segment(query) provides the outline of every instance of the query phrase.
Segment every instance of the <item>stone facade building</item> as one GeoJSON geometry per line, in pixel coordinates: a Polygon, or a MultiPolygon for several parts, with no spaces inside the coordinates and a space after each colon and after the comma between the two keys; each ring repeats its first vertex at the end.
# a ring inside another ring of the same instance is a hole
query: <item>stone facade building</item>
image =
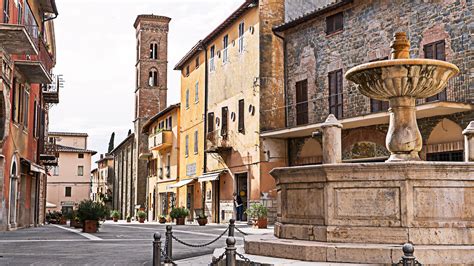
{"type": "Polygon", "coordinates": [[[64,213],[69,212],[76,208],[80,201],[85,200],[90,198],[91,181],[90,177],[91,169],[91,157],[97,152],[87,149],[87,142],[88,134],[84,133],[62,132],[50,132],[49,137],[53,139],[56,144],[59,155],[58,161],[58,165],[52,168],[52,174],[47,181],[47,201],[50,205],[47,210],[54,211],[52,210],[61,211],[64,213]]]}
{"type": "Polygon", "coordinates": [[[57,17],[58,11],[54,0],[41,1],[37,0],[19,0],[15,1],[1,0],[0,5],[1,10],[0,23],[0,143],[0,231],[32,226],[45,223],[47,166],[54,165],[58,162],[52,147],[47,141],[49,113],[49,108],[54,104],[59,102],[58,91],[53,79],[52,70],[56,62],[56,51],[53,19],[57,17]]]}
{"type": "Polygon", "coordinates": [[[112,207],[112,196],[114,177],[114,167],[113,169],[114,161],[114,157],[108,154],[100,154],[100,160],[96,161],[97,165],[97,186],[95,191],[92,191],[97,195],[96,199],[100,201],[105,203],[108,207],[112,207]]]}
{"type": "Polygon", "coordinates": [[[342,122],[344,129],[342,135],[343,160],[347,162],[360,161],[382,161],[387,158],[388,152],[385,147],[385,137],[388,126],[388,102],[373,101],[359,93],[355,85],[344,78],[344,73],[350,68],[363,63],[388,59],[390,51],[389,44],[394,33],[400,31],[406,31],[411,42],[410,56],[414,58],[429,58],[448,61],[458,66],[461,73],[450,81],[445,90],[437,95],[417,102],[417,119],[424,141],[421,156],[425,160],[459,161],[463,159],[463,141],[462,130],[474,119],[473,48],[472,30],[467,26],[473,23],[472,5],[471,1],[389,1],[385,0],[371,1],[347,1],[341,0],[317,7],[312,12],[288,21],[273,30],[285,39],[286,111],[287,122],[285,128],[263,132],[264,137],[275,139],[287,140],[289,166],[321,163],[321,139],[312,135],[331,112],[342,122]]]}
{"type": "Polygon", "coordinates": [[[140,155],[148,153],[148,136],[142,132],[143,125],[154,115],[166,108],[167,92],[167,65],[168,25],[171,19],[167,17],[154,15],[139,15],[134,24],[136,31],[137,44],[136,49],[136,76],[135,99],[134,129],[135,133],[130,135],[116,148],[111,153],[114,157],[115,178],[113,191],[121,195],[113,195],[114,201],[114,208],[122,209],[122,215],[135,216],[135,209],[145,209],[147,194],[147,161],[139,159],[140,155]],[[133,144],[128,140],[133,137],[133,144]],[[122,187],[114,187],[117,185],[122,187]]]}

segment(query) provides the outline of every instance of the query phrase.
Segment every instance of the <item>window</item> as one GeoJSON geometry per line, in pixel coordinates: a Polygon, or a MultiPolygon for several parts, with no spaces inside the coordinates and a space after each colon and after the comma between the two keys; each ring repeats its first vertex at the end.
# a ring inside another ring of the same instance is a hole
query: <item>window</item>
{"type": "Polygon", "coordinates": [[[171,115],[168,119],[168,122],[169,130],[172,130],[172,117],[171,115]]]}
{"type": "Polygon", "coordinates": [[[157,159],[152,159],[154,160],[150,160],[148,166],[148,176],[151,177],[156,176],[157,174],[157,159]]]}
{"type": "MultiPolygon", "coordinates": [[[[424,50],[425,58],[432,59],[442,60],[444,61],[446,60],[445,53],[445,42],[446,41],[443,40],[428,44],[424,46],[424,50]]],[[[446,100],[447,96],[446,93],[446,89],[444,89],[444,90],[437,94],[426,99],[427,102],[436,101],[441,101],[446,100]]]]}
{"type": "Polygon", "coordinates": [[[84,154],[83,153],[79,153],[78,156],[79,159],[83,159],[84,158],[84,154]]]}
{"type": "Polygon", "coordinates": [[[35,98],[33,109],[34,107],[33,122],[33,136],[37,138],[38,136],[38,119],[39,107],[37,103],[37,101],[35,98]]]}
{"type": "Polygon", "coordinates": [[[18,87],[17,89],[18,84],[16,79],[13,80],[12,95],[12,112],[11,117],[12,121],[17,122],[17,118],[16,115],[18,106],[16,100],[18,92],[18,87]]]}
{"type": "Polygon", "coordinates": [[[242,53],[244,50],[244,35],[245,27],[244,22],[241,22],[239,25],[239,37],[238,41],[239,49],[239,53],[242,53]]]}
{"type": "Polygon", "coordinates": [[[343,12],[341,12],[327,17],[326,20],[326,34],[330,34],[335,32],[343,30],[343,12]]]}
{"type": "Polygon", "coordinates": [[[53,169],[53,176],[59,176],[59,166],[54,166],[53,169]]]}
{"type": "Polygon", "coordinates": [[[196,82],[195,87],[195,91],[194,100],[196,104],[199,100],[199,82],[196,82]]]}
{"type": "Polygon", "coordinates": [[[200,63],[199,56],[197,56],[195,60],[195,67],[196,69],[199,68],[200,63]]]}
{"type": "Polygon", "coordinates": [[[137,62],[140,58],[140,41],[137,41],[136,54],[137,62]]]}
{"type": "Polygon", "coordinates": [[[25,89],[24,92],[23,113],[23,124],[25,128],[28,128],[28,124],[29,108],[29,96],[30,96],[29,92],[30,91],[25,89]]]}
{"type": "Polygon", "coordinates": [[[21,3],[18,2],[18,24],[23,24],[23,12],[21,3]]]}
{"type": "Polygon", "coordinates": [[[149,72],[149,86],[158,86],[158,72],[155,70],[153,70],[149,72]]]}
{"type": "Polygon", "coordinates": [[[210,51],[210,72],[215,71],[215,64],[214,60],[215,54],[215,46],[213,46],[215,45],[211,46],[210,51]]]}
{"type": "Polygon", "coordinates": [[[189,135],[186,135],[185,140],[185,156],[187,157],[189,154],[189,135]]]}
{"type": "Polygon", "coordinates": [[[212,112],[208,113],[207,130],[208,133],[210,133],[214,131],[214,114],[215,113],[212,112]]]}
{"type": "Polygon", "coordinates": [[[228,61],[228,35],[225,35],[223,39],[223,63],[229,62],[228,61]]]}
{"type": "Polygon", "coordinates": [[[158,54],[158,44],[156,43],[151,43],[150,46],[150,59],[156,59],[154,60],[158,59],[157,52],[158,54]]]}
{"type": "Polygon", "coordinates": [[[307,81],[306,79],[296,83],[296,124],[299,125],[303,125],[308,123],[308,94],[307,85],[307,81]]]}
{"type": "Polygon", "coordinates": [[[189,89],[187,89],[186,91],[185,98],[186,96],[185,100],[185,104],[186,108],[189,108],[189,95],[190,97],[189,93],[189,89]]]}
{"type": "Polygon", "coordinates": [[[82,166],[78,166],[77,171],[77,175],[79,176],[83,176],[84,172],[83,174],[84,170],[84,167],[82,166]]]}
{"type": "Polygon", "coordinates": [[[387,101],[376,100],[374,99],[370,99],[370,105],[372,114],[373,112],[377,112],[386,111],[389,109],[389,102],[387,101]]]}
{"type": "Polygon", "coordinates": [[[244,107],[245,109],[244,99],[240,99],[238,105],[238,131],[241,133],[245,133],[244,116],[244,107]]]}
{"type": "Polygon", "coordinates": [[[222,112],[221,133],[221,137],[222,135],[225,139],[227,137],[228,133],[228,107],[222,107],[221,112],[222,112]]]}
{"type": "Polygon", "coordinates": [[[198,152],[198,133],[197,129],[194,133],[194,154],[197,154],[198,152]]]}
{"type": "Polygon", "coordinates": [[[166,177],[169,178],[171,174],[170,167],[171,159],[170,154],[167,154],[167,158],[166,173],[166,177]]]}
{"type": "Polygon", "coordinates": [[[463,151],[450,151],[450,152],[430,153],[427,154],[427,161],[456,161],[460,162],[464,161],[463,156],[463,151]]]}
{"type": "Polygon", "coordinates": [[[336,116],[336,118],[341,119],[343,116],[343,83],[342,70],[339,70],[328,73],[329,85],[329,109],[330,113],[336,116]]]}
{"type": "Polygon", "coordinates": [[[3,23],[9,23],[9,0],[4,0],[3,3],[3,23]]]}
{"type": "Polygon", "coordinates": [[[71,197],[72,193],[72,188],[70,187],[65,187],[65,197],[71,197]]]}

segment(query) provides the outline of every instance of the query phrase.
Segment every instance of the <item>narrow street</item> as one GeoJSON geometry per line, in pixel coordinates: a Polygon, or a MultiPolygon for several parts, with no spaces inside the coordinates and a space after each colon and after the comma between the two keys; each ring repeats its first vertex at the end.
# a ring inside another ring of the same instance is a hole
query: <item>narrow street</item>
{"type": "MultiPolygon", "coordinates": [[[[165,225],[158,224],[118,223],[107,221],[101,227],[99,232],[93,235],[85,234],[78,230],[64,225],[48,225],[40,227],[7,232],[0,232],[0,265],[87,265],[151,265],[153,233],[158,231],[162,233],[162,244],[164,240],[165,225]]],[[[181,240],[193,244],[206,243],[216,238],[226,229],[226,225],[209,225],[202,227],[195,225],[187,225],[183,226],[173,226],[174,235],[181,240]]],[[[209,246],[202,248],[190,248],[173,241],[173,260],[177,261],[188,258],[211,254],[215,248],[224,247],[226,236],[209,246]]],[[[243,245],[242,235],[236,231],[237,245],[243,245]]],[[[253,229],[245,225],[237,225],[251,235],[253,229]]]]}

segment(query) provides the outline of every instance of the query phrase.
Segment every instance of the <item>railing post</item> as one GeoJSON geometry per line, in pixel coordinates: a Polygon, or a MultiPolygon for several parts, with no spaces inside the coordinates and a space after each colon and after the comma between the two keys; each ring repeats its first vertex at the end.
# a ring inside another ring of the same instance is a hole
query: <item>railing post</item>
{"type": "Polygon", "coordinates": [[[172,257],[172,227],[171,225],[167,225],[166,228],[166,252],[167,258],[165,258],[165,262],[167,263],[171,263],[172,257]]]}
{"type": "Polygon", "coordinates": [[[404,254],[402,257],[403,265],[404,266],[414,266],[415,264],[414,250],[414,246],[410,243],[405,243],[407,244],[404,244],[402,249],[404,254]]]}
{"type": "Polygon", "coordinates": [[[235,219],[230,219],[229,229],[228,234],[229,237],[234,237],[235,229],[235,219]]]}
{"type": "Polygon", "coordinates": [[[154,235],[153,248],[153,266],[161,266],[161,234],[158,232],[157,231],[154,235]]]}
{"type": "Polygon", "coordinates": [[[226,248],[226,266],[236,266],[236,249],[235,245],[236,241],[234,237],[228,237],[226,240],[227,247],[226,248]]]}

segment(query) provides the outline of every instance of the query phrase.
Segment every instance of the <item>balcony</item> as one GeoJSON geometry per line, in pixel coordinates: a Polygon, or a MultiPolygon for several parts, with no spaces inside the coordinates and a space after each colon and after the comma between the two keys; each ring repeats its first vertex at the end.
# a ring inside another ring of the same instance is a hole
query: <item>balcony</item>
{"type": "Polygon", "coordinates": [[[14,24],[6,24],[2,23],[0,26],[0,41],[1,45],[6,52],[10,54],[19,55],[29,54],[32,55],[37,55],[39,52],[36,44],[38,39],[38,28],[35,26],[29,26],[14,24]]]}
{"type": "Polygon", "coordinates": [[[47,166],[57,166],[58,164],[58,159],[59,155],[57,151],[57,148],[55,139],[51,139],[53,140],[51,142],[46,136],[44,144],[40,148],[40,161],[42,165],[47,166]]]}
{"type": "Polygon", "coordinates": [[[172,131],[168,130],[164,130],[149,136],[149,150],[153,150],[160,151],[164,150],[172,146],[173,142],[172,143],[173,139],[172,131]]]}
{"type": "Polygon", "coordinates": [[[49,84],[43,84],[42,87],[42,92],[44,100],[46,103],[55,104],[59,103],[59,89],[64,87],[63,86],[64,80],[63,81],[62,75],[56,75],[58,76],[53,75],[53,82],[49,84]]]}
{"type": "Polygon", "coordinates": [[[206,152],[209,153],[223,153],[232,150],[232,146],[229,137],[229,133],[223,136],[220,134],[220,130],[216,130],[208,133],[206,137],[207,143],[206,148],[206,152]]]}
{"type": "Polygon", "coordinates": [[[15,65],[25,76],[29,83],[49,84],[53,82],[50,72],[54,65],[53,59],[46,47],[46,45],[41,38],[38,42],[39,46],[39,51],[38,55],[22,55],[18,57],[15,61],[15,65]]]}

